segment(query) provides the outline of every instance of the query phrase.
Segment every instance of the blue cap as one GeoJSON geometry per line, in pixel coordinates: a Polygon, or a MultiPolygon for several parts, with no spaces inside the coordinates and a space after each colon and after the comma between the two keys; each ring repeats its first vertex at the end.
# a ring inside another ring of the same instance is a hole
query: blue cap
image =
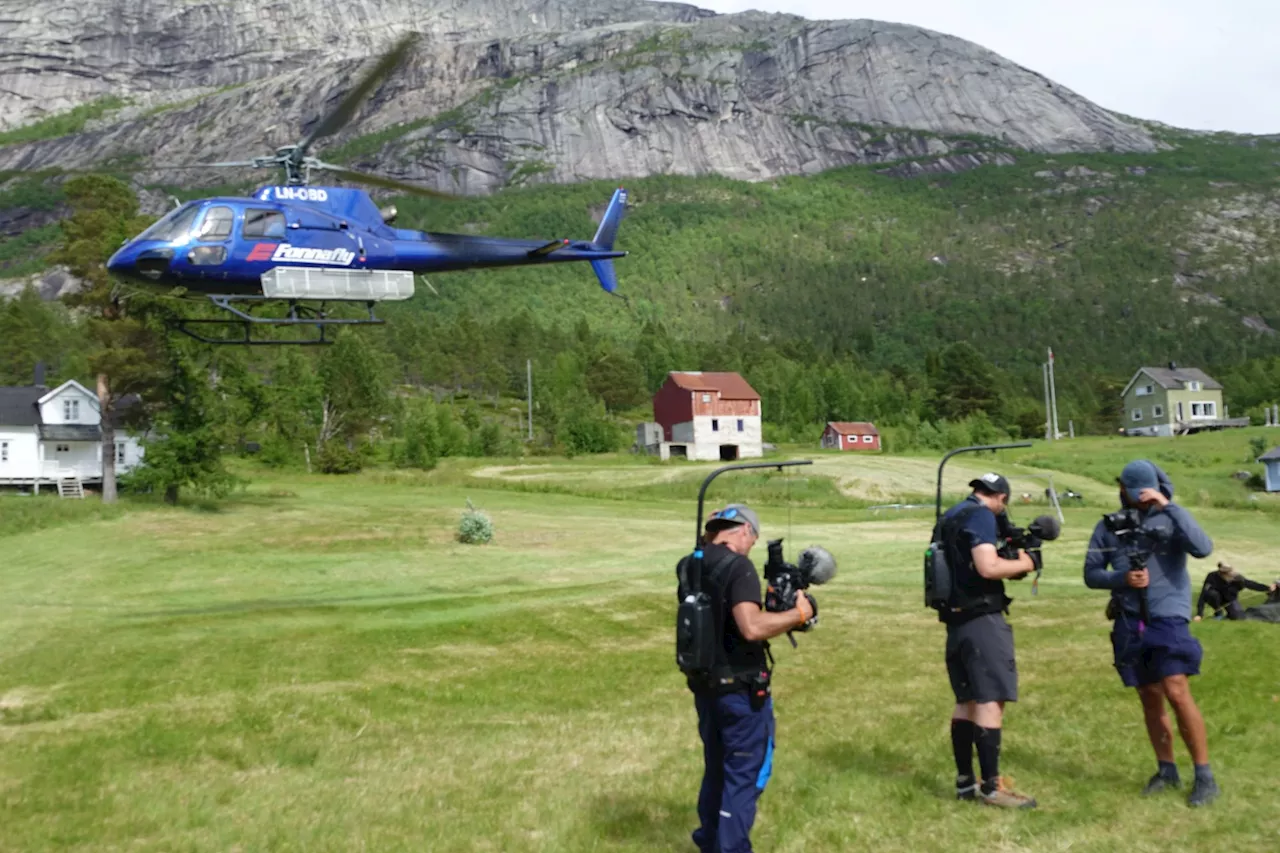
{"type": "Polygon", "coordinates": [[[1135,460],[1126,465],[1119,478],[1119,482],[1125,490],[1130,500],[1136,504],[1139,500],[1139,495],[1146,489],[1160,489],[1160,483],[1159,472],[1155,465],[1147,460],[1135,460]]]}

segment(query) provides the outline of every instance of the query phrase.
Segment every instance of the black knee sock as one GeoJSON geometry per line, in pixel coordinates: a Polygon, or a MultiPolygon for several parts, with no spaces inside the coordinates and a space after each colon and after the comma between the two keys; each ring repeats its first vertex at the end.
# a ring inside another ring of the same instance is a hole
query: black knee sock
{"type": "Polygon", "coordinates": [[[989,793],[996,788],[999,775],[999,757],[1001,746],[1002,728],[986,728],[975,726],[975,740],[983,783],[983,791],[989,793]]]}
{"type": "Polygon", "coordinates": [[[973,750],[976,726],[970,720],[953,719],[951,725],[951,736],[958,777],[970,780],[974,779],[973,762],[973,750]]]}

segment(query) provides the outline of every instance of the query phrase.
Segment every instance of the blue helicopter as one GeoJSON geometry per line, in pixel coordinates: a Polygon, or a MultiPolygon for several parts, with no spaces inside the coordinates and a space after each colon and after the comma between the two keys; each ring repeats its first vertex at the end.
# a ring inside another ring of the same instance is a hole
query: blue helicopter
{"type": "Polygon", "coordinates": [[[205,295],[230,318],[181,318],[174,321],[175,329],[211,344],[331,344],[325,333],[330,326],[382,324],[373,312],[377,303],[412,298],[415,275],[455,270],[577,261],[589,262],[604,291],[614,293],[618,285],[613,260],[628,254],[613,248],[627,202],[626,189],[616,189],[591,241],[562,239],[542,241],[427,232],[395,228],[396,208],[379,208],[365,191],[344,187],[309,185],[312,170],[328,171],[344,179],[420,195],[453,198],[447,194],[321,161],[307,153],[314,140],[336,133],[355,113],[361,101],[404,60],[415,37],[402,39],[299,143],[249,161],[209,163],[165,168],[283,168],[286,183],[259,187],[251,197],[212,197],[182,204],[121,247],[108,261],[107,268],[116,275],[153,285],[177,287],[205,295]],[[251,328],[264,327],[315,327],[319,337],[254,338],[251,328]],[[331,316],[329,303],[363,303],[368,318],[331,316]],[[206,336],[197,329],[207,325],[238,328],[240,337],[206,336]],[[286,304],[286,317],[254,314],[255,307],[286,304]]]}

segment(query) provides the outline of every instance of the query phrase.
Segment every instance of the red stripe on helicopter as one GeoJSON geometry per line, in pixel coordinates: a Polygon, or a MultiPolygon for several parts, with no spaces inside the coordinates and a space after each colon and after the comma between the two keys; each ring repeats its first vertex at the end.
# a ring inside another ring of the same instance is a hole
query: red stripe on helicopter
{"type": "Polygon", "coordinates": [[[279,244],[277,243],[256,243],[246,260],[250,262],[259,261],[270,261],[273,257],[275,251],[279,244]]]}

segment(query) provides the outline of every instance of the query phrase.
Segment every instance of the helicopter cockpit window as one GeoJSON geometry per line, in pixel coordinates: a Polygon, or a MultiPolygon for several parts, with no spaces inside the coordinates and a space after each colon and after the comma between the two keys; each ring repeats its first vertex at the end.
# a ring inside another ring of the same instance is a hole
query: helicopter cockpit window
{"type": "Polygon", "coordinates": [[[212,241],[223,240],[230,236],[233,226],[234,214],[230,207],[214,206],[207,211],[199,229],[199,239],[203,241],[212,241]]]}
{"type": "Polygon", "coordinates": [[[286,224],[284,215],[276,210],[250,209],[245,212],[242,234],[246,238],[284,238],[286,231],[286,224]]]}
{"type": "Polygon", "coordinates": [[[174,210],[158,221],[140,235],[139,240],[152,240],[169,242],[186,239],[198,213],[198,207],[194,202],[174,210]]]}

